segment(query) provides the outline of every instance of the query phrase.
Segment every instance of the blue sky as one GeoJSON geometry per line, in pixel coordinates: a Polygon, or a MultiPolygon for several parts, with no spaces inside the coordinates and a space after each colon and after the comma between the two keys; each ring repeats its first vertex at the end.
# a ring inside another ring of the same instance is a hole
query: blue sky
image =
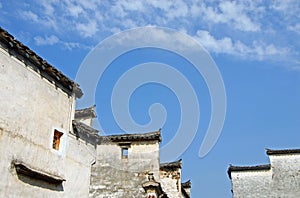
{"type": "MultiPolygon", "coordinates": [[[[167,1],[148,0],[142,1],[78,1],[72,0],[8,1],[2,0],[0,4],[0,25],[14,36],[68,76],[74,80],[80,66],[87,54],[102,40],[119,32],[132,28],[147,26],[158,26],[171,28],[183,32],[201,43],[210,54],[221,73],[226,90],[227,102],[227,109],[224,127],[216,145],[204,158],[198,158],[198,152],[209,124],[211,111],[210,94],[202,76],[198,74],[182,59],[169,52],[151,49],[136,50],[124,55],[112,63],[98,84],[96,98],[98,118],[106,134],[121,132],[112,115],[110,104],[111,90],[121,71],[125,71],[133,65],[156,60],[170,65],[181,71],[187,77],[194,88],[199,101],[201,116],[197,133],[191,144],[181,157],[183,161],[183,180],[192,179],[192,197],[231,197],[231,185],[227,173],[228,164],[245,165],[252,165],[269,162],[264,148],[298,148],[300,135],[300,17],[300,4],[298,0],[272,1],[247,0],[243,1],[190,1],[186,2],[181,0],[167,1]],[[117,69],[122,65],[122,69],[117,69]]],[[[159,102],[163,105],[168,113],[166,122],[162,128],[163,141],[162,146],[172,139],[180,121],[180,107],[176,94],[166,87],[154,83],[145,85],[135,91],[130,100],[130,110],[133,118],[142,125],[149,122],[148,108],[151,104],[159,102]]],[[[81,106],[93,104],[82,104],[78,101],[81,106]]]]}

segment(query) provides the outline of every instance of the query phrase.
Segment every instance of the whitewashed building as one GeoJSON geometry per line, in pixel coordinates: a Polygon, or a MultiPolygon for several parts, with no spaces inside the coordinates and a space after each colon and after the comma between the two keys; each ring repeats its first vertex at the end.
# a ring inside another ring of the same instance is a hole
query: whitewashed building
{"type": "Polygon", "coordinates": [[[232,183],[232,192],[234,198],[242,198],[247,197],[252,198],[261,197],[259,198],[268,197],[278,197],[293,198],[300,197],[300,149],[295,149],[275,150],[267,149],[266,153],[269,156],[270,162],[269,164],[253,166],[236,166],[230,165],[228,172],[229,177],[232,183]]]}
{"type": "Polygon", "coordinates": [[[73,131],[72,122],[74,118],[76,97],[81,97],[82,93],[78,85],[48,63],[4,30],[0,28],[0,87],[1,91],[0,100],[0,149],[1,153],[0,158],[0,197],[88,197],[89,193],[90,175],[91,166],[95,161],[95,153],[94,145],[86,142],[85,138],[77,138],[73,131]]]}
{"type": "Polygon", "coordinates": [[[6,31],[0,28],[0,86],[1,90],[0,101],[0,186],[0,197],[91,197],[139,197],[152,198],[167,197],[171,198],[190,197],[191,181],[181,184],[181,161],[165,164],[160,164],[159,157],[159,144],[161,140],[160,131],[141,134],[129,134],[105,136],[98,136],[99,132],[93,128],[93,120],[96,116],[95,106],[86,109],[76,110],[76,98],[80,98],[83,94],[78,85],[16,39],[6,31]]]}

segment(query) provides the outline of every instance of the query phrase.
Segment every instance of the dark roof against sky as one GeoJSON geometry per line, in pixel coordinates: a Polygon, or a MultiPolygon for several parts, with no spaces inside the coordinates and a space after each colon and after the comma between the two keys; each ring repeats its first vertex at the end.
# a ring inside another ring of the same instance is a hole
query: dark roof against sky
{"type": "Polygon", "coordinates": [[[174,162],[164,163],[160,164],[160,169],[169,169],[173,168],[171,169],[177,168],[181,168],[182,166],[182,159],[179,160],[174,162]]]}
{"type": "Polygon", "coordinates": [[[74,120],[73,119],[72,125],[73,123],[73,127],[74,127],[78,130],[92,135],[96,135],[98,136],[99,131],[81,122],[74,120]]]}
{"type": "Polygon", "coordinates": [[[156,140],[160,142],[161,142],[161,137],[160,130],[158,130],[158,131],[146,133],[130,134],[113,135],[105,136],[101,136],[100,138],[101,142],[118,142],[131,141],[129,142],[136,141],[145,141],[156,140]]]}
{"type": "Polygon", "coordinates": [[[183,183],[181,183],[181,191],[184,196],[184,197],[189,198],[190,198],[190,195],[186,190],[191,188],[191,183],[189,179],[188,181],[187,181],[183,183]]]}
{"type": "Polygon", "coordinates": [[[186,188],[191,188],[191,181],[189,180],[180,184],[183,186],[181,187],[186,188]]]}
{"type": "Polygon", "coordinates": [[[99,141],[99,137],[98,133],[99,131],[83,123],[79,122],[75,120],[72,121],[72,122],[74,134],[75,134],[77,138],[80,138],[94,145],[97,145],[99,141]]]}
{"type": "MultiPolygon", "coordinates": [[[[231,178],[231,172],[238,171],[253,171],[266,170],[270,170],[271,166],[270,164],[265,164],[265,165],[247,166],[236,166],[230,165],[228,169],[228,173],[230,180],[231,178]]],[[[300,149],[268,149],[267,147],[266,152],[266,154],[269,155],[283,155],[296,154],[300,154],[300,149]]]]}
{"type": "Polygon", "coordinates": [[[300,149],[282,149],[278,150],[268,149],[267,147],[266,151],[267,155],[278,155],[293,154],[300,154],[300,149]]]}
{"type": "Polygon", "coordinates": [[[82,91],[79,87],[79,85],[67,77],[61,72],[51,65],[45,60],[43,59],[38,55],[26,46],[21,43],[21,42],[17,40],[10,34],[6,31],[0,27],[0,42],[3,47],[7,49],[10,54],[14,56],[21,61],[26,63],[25,61],[29,62],[35,66],[39,71],[40,75],[47,79],[51,82],[54,82],[62,86],[64,91],[68,93],[68,94],[75,93],[76,97],[79,98],[83,95],[82,91]],[[15,53],[10,53],[13,52],[15,53]]]}
{"type": "Polygon", "coordinates": [[[75,118],[87,118],[85,117],[92,118],[96,118],[97,116],[95,110],[95,105],[92,106],[87,108],[81,109],[75,111],[75,118]]]}
{"type": "Polygon", "coordinates": [[[242,171],[257,171],[266,170],[270,170],[271,166],[270,164],[266,164],[264,165],[247,166],[236,166],[230,165],[228,169],[228,175],[231,180],[231,172],[242,171]]]}

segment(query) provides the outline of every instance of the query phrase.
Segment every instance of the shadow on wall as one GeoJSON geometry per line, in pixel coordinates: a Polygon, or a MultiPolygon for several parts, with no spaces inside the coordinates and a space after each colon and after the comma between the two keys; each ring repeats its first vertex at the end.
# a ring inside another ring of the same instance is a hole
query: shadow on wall
{"type": "Polygon", "coordinates": [[[12,170],[17,176],[19,180],[25,183],[30,185],[55,191],[64,191],[63,184],[64,179],[58,176],[54,175],[52,175],[48,173],[34,169],[26,164],[13,160],[11,166],[12,170]]]}
{"type": "Polygon", "coordinates": [[[19,180],[32,186],[41,187],[39,188],[44,188],[55,191],[64,191],[64,189],[62,183],[58,184],[55,184],[49,183],[45,181],[40,180],[29,177],[25,175],[19,174],[17,174],[19,180]]]}

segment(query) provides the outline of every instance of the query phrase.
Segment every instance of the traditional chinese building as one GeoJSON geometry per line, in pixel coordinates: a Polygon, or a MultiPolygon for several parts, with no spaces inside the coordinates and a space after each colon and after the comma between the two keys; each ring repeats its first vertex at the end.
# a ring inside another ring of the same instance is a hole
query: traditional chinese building
{"type": "Polygon", "coordinates": [[[300,197],[300,149],[296,149],[276,150],[267,149],[266,152],[270,160],[270,164],[251,166],[236,166],[230,165],[228,172],[229,177],[232,183],[232,187],[233,197],[237,198],[242,197],[287,197],[291,198],[300,197]]]}
{"type": "Polygon", "coordinates": [[[78,85],[0,27],[0,86],[1,90],[0,103],[0,148],[1,152],[0,161],[0,197],[145,197],[149,198],[168,197],[190,197],[191,182],[181,183],[181,161],[164,164],[160,164],[159,157],[159,145],[161,141],[161,130],[148,133],[99,136],[99,132],[93,128],[93,120],[96,116],[95,106],[86,109],[76,110],[76,99],[81,97],[83,93],[78,85]]]}

